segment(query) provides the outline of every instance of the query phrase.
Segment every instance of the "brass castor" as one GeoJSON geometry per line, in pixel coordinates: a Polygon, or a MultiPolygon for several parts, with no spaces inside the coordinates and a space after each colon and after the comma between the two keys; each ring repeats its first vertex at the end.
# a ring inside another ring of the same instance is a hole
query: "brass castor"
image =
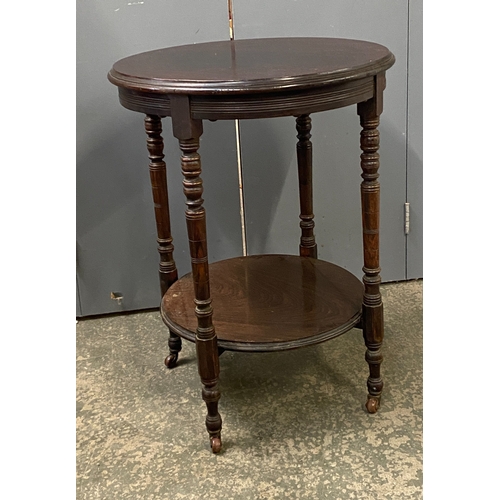
{"type": "Polygon", "coordinates": [[[219,437],[211,437],[210,440],[211,448],[213,453],[219,453],[221,449],[222,444],[221,442],[221,438],[219,437]]]}
{"type": "Polygon", "coordinates": [[[380,404],[380,398],[377,398],[372,396],[368,396],[366,404],[366,408],[368,412],[372,414],[377,412],[379,408],[380,404]]]}
{"type": "Polygon", "coordinates": [[[177,365],[178,355],[176,352],[175,354],[171,354],[165,358],[165,361],[164,361],[167,368],[171,369],[175,367],[177,365]]]}

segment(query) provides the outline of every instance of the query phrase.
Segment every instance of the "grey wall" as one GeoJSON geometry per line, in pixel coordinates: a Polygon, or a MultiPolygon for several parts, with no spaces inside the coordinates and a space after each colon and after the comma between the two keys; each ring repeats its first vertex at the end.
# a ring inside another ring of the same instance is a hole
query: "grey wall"
{"type": "MultiPolygon", "coordinates": [[[[155,226],[149,182],[147,154],[142,116],[122,108],[118,101],[116,88],[106,80],[106,74],[116,60],[131,54],[161,47],[228,38],[227,0],[206,0],[176,1],[169,0],[119,1],[77,0],[77,284],[79,316],[159,306],[155,226]],[[112,291],[123,293],[121,305],[109,298],[112,291]]],[[[236,38],[272,36],[335,36],[372,40],[388,46],[396,55],[397,63],[388,73],[385,107],[380,128],[381,136],[382,229],[381,250],[383,281],[405,279],[407,266],[417,278],[421,257],[417,241],[411,248],[415,264],[406,262],[406,239],[403,230],[403,207],[408,191],[419,189],[418,178],[421,160],[412,162],[407,182],[407,131],[408,2],[394,0],[372,1],[308,0],[267,2],[260,0],[249,2],[234,0],[236,38]]],[[[299,235],[298,222],[298,191],[295,158],[295,128],[293,118],[242,121],[242,143],[249,246],[249,254],[268,252],[297,253],[299,235]]],[[[319,258],[335,261],[360,277],[362,263],[359,194],[359,124],[353,107],[313,115],[315,206],[319,258]]],[[[206,122],[201,148],[207,217],[210,262],[241,254],[234,126],[232,122],[206,122]]],[[[178,149],[172,137],[170,120],[163,122],[176,262],[181,275],[190,270],[178,149]]],[[[420,49],[416,43],[415,56],[410,49],[413,88],[417,89],[421,78],[417,62],[420,49]]],[[[408,143],[418,150],[419,123],[416,117],[408,143]]],[[[412,32],[416,41],[419,36],[418,28],[412,32]]],[[[418,115],[418,104],[409,103],[418,115]]]]}

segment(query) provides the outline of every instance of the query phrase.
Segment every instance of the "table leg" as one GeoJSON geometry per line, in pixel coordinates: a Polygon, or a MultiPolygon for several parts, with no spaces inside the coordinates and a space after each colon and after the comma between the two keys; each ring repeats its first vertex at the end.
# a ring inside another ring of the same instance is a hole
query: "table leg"
{"type": "Polygon", "coordinates": [[[296,146],[299,178],[300,212],[300,220],[301,235],[299,251],[301,256],[317,258],[317,247],[314,234],[313,194],[312,173],[312,144],[310,140],[311,136],[311,119],[309,115],[301,115],[296,118],[296,126],[298,142],[296,146]]]}
{"type": "Polygon", "coordinates": [[[363,270],[364,295],[363,300],[363,334],[367,350],[365,358],[369,366],[369,376],[367,381],[368,393],[366,405],[368,412],[375,413],[379,407],[383,383],[380,373],[380,365],[383,359],[381,352],[383,337],[383,306],[380,292],[379,239],[380,184],[378,180],[379,156],[379,133],[378,128],[381,109],[381,91],[379,96],[358,105],[358,111],[362,128],[360,141],[362,150],[361,159],[362,175],[361,194],[363,230],[364,265],[363,270]]]}
{"type": "Polygon", "coordinates": [[[181,151],[181,165],[184,178],[183,185],[186,198],[186,219],[191,258],[192,272],[195,296],[195,313],[197,317],[196,348],[199,374],[203,385],[202,395],[207,407],[206,425],[210,438],[210,444],[214,453],[218,453],[221,448],[221,434],[222,420],[218,410],[218,402],[220,398],[220,393],[218,388],[219,370],[219,358],[217,338],[212,320],[213,310],[211,305],[206,230],[206,217],[203,205],[203,185],[201,177],[201,164],[199,152],[199,138],[202,133],[202,121],[190,119],[189,102],[187,96],[171,96],[171,104],[174,135],[178,138],[181,151]]]}
{"type": "MultiPolygon", "coordinates": [[[[147,146],[150,160],[149,167],[156,221],[158,249],[160,256],[159,274],[162,298],[170,286],[179,278],[173,256],[174,247],[172,243],[168,196],[168,189],[166,173],[166,165],[163,160],[164,156],[163,151],[162,125],[160,116],[149,115],[145,116],[145,127],[147,135],[147,146]]],[[[170,353],[164,362],[168,368],[172,368],[176,365],[178,354],[182,348],[181,338],[170,331],[168,344],[170,353]]]]}

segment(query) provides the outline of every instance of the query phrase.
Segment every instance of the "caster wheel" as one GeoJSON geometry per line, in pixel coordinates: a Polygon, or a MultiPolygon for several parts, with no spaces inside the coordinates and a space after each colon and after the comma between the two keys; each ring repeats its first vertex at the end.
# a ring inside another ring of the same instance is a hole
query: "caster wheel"
{"type": "Polygon", "coordinates": [[[211,445],[212,452],[215,453],[219,453],[221,449],[222,444],[221,442],[221,438],[219,437],[211,437],[210,441],[211,445]]]}
{"type": "Polygon", "coordinates": [[[379,399],[372,397],[368,397],[366,404],[366,408],[368,412],[372,414],[377,412],[377,411],[379,407],[379,399]]]}
{"type": "Polygon", "coordinates": [[[167,368],[171,369],[175,367],[177,363],[178,358],[178,354],[170,354],[164,361],[167,368]]]}

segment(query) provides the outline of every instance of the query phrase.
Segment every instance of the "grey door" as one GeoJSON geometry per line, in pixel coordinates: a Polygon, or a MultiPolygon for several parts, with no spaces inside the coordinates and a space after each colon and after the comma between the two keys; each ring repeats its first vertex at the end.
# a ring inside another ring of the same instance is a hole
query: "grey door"
{"type": "Polygon", "coordinates": [[[407,260],[406,279],[421,278],[423,274],[423,139],[423,86],[422,82],[423,66],[422,48],[423,32],[423,10],[422,1],[415,2],[410,2],[409,19],[408,81],[407,148],[407,199],[410,210],[410,228],[407,238],[407,260]]]}
{"type": "MultiPolygon", "coordinates": [[[[122,108],[118,101],[117,89],[107,81],[106,74],[116,60],[131,54],[166,46],[223,39],[228,37],[227,8],[224,1],[195,0],[188,2],[153,0],[137,2],[77,0],[77,278],[82,316],[155,307],[159,306],[158,259],[145,136],[141,115],[122,108]],[[121,301],[111,299],[111,292],[122,295],[121,301]]],[[[235,152],[234,125],[228,122],[207,122],[200,150],[205,168],[204,177],[209,218],[209,242],[212,259],[221,259],[240,252],[237,172],[234,167],[235,152]]],[[[165,151],[171,195],[170,199],[176,261],[181,274],[188,272],[189,264],[178,147],[172,137],[170,120],[164,120],[165,151]]]]}
{"type": "MultiPolygon", "coordinates": [[[[227,0],[178,2],[157,0],[145,2],[105,2],[77,0],[77,281],[81,316],[154,307],[159,305],[155,228],[142,117],[119,106],[116,88],[107,82],[106,75],[115,60],[134,53],[166,46],[228,38],[227,0]],[[123,295],[121,301],[111,299],[111,293],[123,295]]],[[[389,73],[381,125],[381,250],[382,280],[389,281],[422,276],[418,229],[404,235],[404,204],[414,191],[422,190],[418,182],[422,162],[410,154],[410,146],[417,149],[421,127],[416,117],[408,130],[408,106],[418,116],[419,55],[421,51],[418,28],[411,32],[415,50],[410,52],[411,73],[408,78],[408,20],[418,23],[418,12],[409,17],[408,3],[395,0],[377,2],[309,0],[290,2],[285,0],[245,2],[234,0],[235,38],[278,36],[330,36],[373,40],[389,47],[398,60],[389,73]],[[412,90],[413,100],[408,101],[408,81],[412,90]],[[417,242],[407,245],[410,236],[417,242]]],[[[359,124],[355,106],[312,115],[316,230],[319,257],[337,263],[360,277],[362,264],[360,199],[359,124]]],[[[241,121],[241,135],[249,253],[297,253],[299,237],[297,175],[295,157],[296,130],[293,118],[241,121]]],[[[206,122],[200,148],[206,201],[210,262],[241,254],[235,133],[233,122],[206,122]]],[[[163,123],[176,263],[181,274],[190,271],[178,150],[168,118],[163,123]]],[[[421,211],[421,203],[415,202],[414,211],[421,211]]]]}
{"type": "MultiPolygon", "coordinates": [[[[236,37],[246,38],[276,36],[328,36],[366,39],[387,45],[396,56],[396,65],[388,72],[385,105],[380,127],[381,137],[381,258],[382,276],[384,280],[397,280],[405,278],[405,238],[403,228],[403,211],[406,193],[406,173],[405,164],[406,144],[404,132],[406,123],[406,70],[407,4],[402,2],[329,2],[318,0],[296,2],[256,0],[238,3],[235,15],[236,37]]],[[[360,176],[359,157],[359,136],[360,128],[355,105],[348,108],[312,115],[312,131],[314,174],[314,207],[319,258],[335,262],[361,277],[362,259],[361,223],[359,193],[360,176]]],[[[245,121],[242,125],[242,146],[248,216],[250,249],[253,253],[296,252],[298,237],[298,189],[294,148],[296,140],[293,117],[276,120],[245,121]]]]}

